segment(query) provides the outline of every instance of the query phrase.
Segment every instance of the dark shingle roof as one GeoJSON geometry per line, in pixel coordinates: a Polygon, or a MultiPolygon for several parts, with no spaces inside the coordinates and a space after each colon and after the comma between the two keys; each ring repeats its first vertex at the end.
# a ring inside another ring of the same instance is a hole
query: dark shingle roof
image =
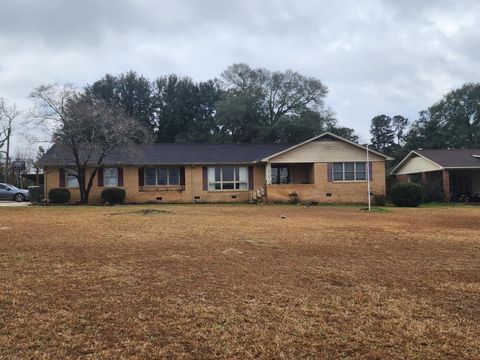
{"type": "MultiPolygon", "coordinates": [[[[109,154],[104,163],[109,164],[151,165],[162,164],[213,164],[254,163],[268,156],[286,149],[292,146],[291,144],[182,144],[163,143],[159,144],[140,144],[129,147],[119,147],[109,154]]],[[[39,161],[39,165],[74,165],[73,157],[70,151],[64,146],[56,144],[52,146],[39,161]]]]}
{"type": "Polygon", "coordinates": [[[415,150],[415,152],[419,154],[441,166],[446,168],[467,167],[480,167],[480,157],[474,157],[473,155],[480,156],[480,149],[428,149],[426,150],[415,150]]]}

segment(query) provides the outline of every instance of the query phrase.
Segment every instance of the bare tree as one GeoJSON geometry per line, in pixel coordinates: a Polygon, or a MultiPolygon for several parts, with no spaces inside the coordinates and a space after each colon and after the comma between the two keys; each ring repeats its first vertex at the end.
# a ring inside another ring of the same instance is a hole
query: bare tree
{"type": "Polygon", "coordinates": [[[107,104],[102,100],[85,94],[76,90],[71,85],[44,85],[35,89],[31,94],[35,107],[35,115],[40,122],[53,128],[53,141],[64,148],[59,155],[64,157],[62,161],[67,169],[71,167],[73,174],[78,180],[81,203],[87,204],[90,191],[92,187],[94,178],[99,168],[105,165],[110,153],[120,147],[128,147],[136,142],[145,141],[148,135],[146,130],[134,119],[126,115],[122,109],[107,104]],[[87,169],[91,171],[87,174],[87,169]]]}
{"type": "Polygon", "coordinates": [[[266,69],[261,68],[257,69],[250,68],[247,64],[234,64],[222,73],[223,85],[226,89],[234,92],[257,98],[262,105],[262,109],[265,113],[267,120],[271,125],[277,123],[279,119],[286,115],[299,114],[308,110],[321,110],[324,103],[323,101],[328,92],[327,87],[318,79],[311,77],[304,76],[297,72],[290,70],[283,72],[272,72],[266,69]]]}
{"type": "Polygon", "coordinates": [[[4,98],[0,98],[0,150],[5,146],[7,150],[2,150],[0,152],[4,153],[6,158],[5,163],[5,182],[8,182],[8,178],[10,163],[10,142],[12,134],[12,127],[14,120],[21,114],[17,110],[15,105],[9,106],[7,102],[4,98]]]}

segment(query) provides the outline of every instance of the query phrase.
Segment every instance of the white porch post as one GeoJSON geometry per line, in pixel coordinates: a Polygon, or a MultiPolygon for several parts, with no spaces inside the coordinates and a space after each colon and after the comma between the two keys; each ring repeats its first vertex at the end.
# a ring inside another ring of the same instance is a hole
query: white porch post
{"type": "Polygon", "coordinates": [[[271,179],[272,171],[271,167],[271,163],[268,162],[266,165],[265,170],[265,181],[266,185],[270,185],[272,183],[271,179]]]}

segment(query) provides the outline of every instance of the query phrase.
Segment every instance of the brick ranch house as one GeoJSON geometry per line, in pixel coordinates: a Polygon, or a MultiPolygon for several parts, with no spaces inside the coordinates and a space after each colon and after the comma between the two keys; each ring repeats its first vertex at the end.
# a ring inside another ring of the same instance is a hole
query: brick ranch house
{"type": "Polygon", "coordinates": [[[391,173],[396,176],[397,181],[414,181],[422,183],[426,187],[438,190],[445,201],[480,201],[480,149],[445,149],[427,150],[420,149],[411,152],[393,169],[391,173]]]}
{"type": "MultiPolygon", "coordinates": [[[[121,187],[126,190],[127,202],[193,203],[214,202],[285,202],[295,198],[300,201],[324,203],[367,203],[367,172],[369,168],[372,195],[385,195],[385,162],[389,157],[374,151],[369,151],[370,167],[366,162],[366,148],[331,133],[325,133],[295,145],[285,144],[139,144],[127,149],[118,148],[107,157],[105,166],[99,170],[90,193],[90,202],[100,202],[101,191],[108,186],[121,187]]],[[[64,187],[71,191],[73,201],[79,200],[78,182],[74,175],[73,164],[63,146],[53,145],[39,161],[45,172],[45,195],[51,188],[64,187]]]]}

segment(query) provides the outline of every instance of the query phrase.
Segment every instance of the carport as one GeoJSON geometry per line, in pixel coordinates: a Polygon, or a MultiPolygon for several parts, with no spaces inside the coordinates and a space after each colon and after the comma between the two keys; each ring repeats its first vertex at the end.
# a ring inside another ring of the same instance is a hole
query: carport
{"type": "Polygon", "coordinates": [[[396,176],[397,181],[419,182],[423,184],[427,192],[437,192],[446,201],[453,201],[476,202],[480,202],[480,149],[441,149],[425,150],[421,149],[410,152],[392,171],[392,174],[396,176]]]}

